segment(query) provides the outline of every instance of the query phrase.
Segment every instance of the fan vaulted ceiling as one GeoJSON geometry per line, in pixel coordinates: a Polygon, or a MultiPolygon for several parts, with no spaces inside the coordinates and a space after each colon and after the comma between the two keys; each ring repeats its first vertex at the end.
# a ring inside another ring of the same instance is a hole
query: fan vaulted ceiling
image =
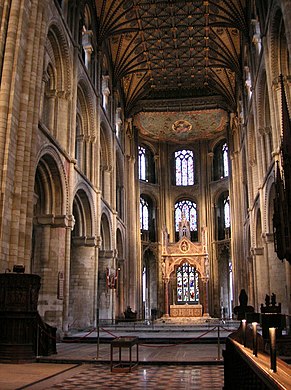
{"type": "Polygon", "coordinates": [[[127,115],[141,111],[163,111],[194,110],[198,100],[210,103],[214,106],[227,108],[234,107],[236,98],[236,87],[242,76],[241,57],[242,34],[248,33],[247,17],[248,13],[247,5],[249,0],[196,0],[192,1],[180,0],[99,0],[96,4],[98,20],[98,37],[100,42],[106,42],[112,63],[114,81],[120,83],[124,94],[125,110],[127,115]]]}

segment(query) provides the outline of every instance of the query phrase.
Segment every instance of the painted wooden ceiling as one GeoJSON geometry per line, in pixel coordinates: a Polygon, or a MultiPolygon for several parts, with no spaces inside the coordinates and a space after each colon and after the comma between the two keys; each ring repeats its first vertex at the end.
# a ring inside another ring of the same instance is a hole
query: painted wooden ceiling
{"type": "Polygon", "coordinates": [[[96,5],[98,20],[98,37],[101,42],[105,42],[112,62],[114,80],[121,85],[124,95],[125,111],[128,116],[139,111],[162,111],[182,109],[195,109],[195,98],[214,104],[221,101],[228,107],[235,107],[237,87],[242,78],[241,53],[242,34],[247,34],[249,28],[247,20],[249,0],[196,0],[192,1],[180,0],[96,0],[96,5]]]}

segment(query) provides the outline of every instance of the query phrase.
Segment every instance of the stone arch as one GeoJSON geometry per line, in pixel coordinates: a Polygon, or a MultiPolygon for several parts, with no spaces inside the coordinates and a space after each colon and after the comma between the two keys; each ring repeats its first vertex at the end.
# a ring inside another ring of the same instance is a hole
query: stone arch
{"type": "Polygon", "coordinates": [[[168,277],[175,272],[176,267],[181,265],[186,262],[187,262],[192,266],[196,268],[200,275],[201,276],[205,275],[204,274],[204,269],[201,264],[201,260],[200,262],[199,259],[194,256],[192,256],[188,258],[182,257],[178,257],[174,259],[168,269],[168,277]]]}
{"type": "Polygon", "coordinates": [[[75,226],[72,235],[75,237],[93,237],[93,216],[91,204],[86,192],[82,189],[78,189],[75,195],[73,203],[73,215],[75,219],[75,226]]]}
{"type": "Polygon", "coordinates": [[[46,48],[48,55],[45,59],[45,70],[50,62],[55,69],[58,77],[56,84],[56,89],[59,91],[71,92],[71,63],[67,40],[62,28],[57,21],[52,21],[48,27],[47,40],[46,44],[46,48]]]}
{"type": "Polygon", "coordinates": [[[263,231],[261,210],[259,207],[256,209],[255,216],[255,244],[257,248],[261,248],[263,246],[262,237],[262,233],[263,231]]]}
{"type": "Polygon", "coordinates": [[[41,316],[47,321],[61,327],[62,323],[62,319],[61,312],[50,309],[56,305],[56,298],[60,292],[58,283],[60,274],[64,275],[65,263],[64,248],[66,247],[67,233],[67,228],[71,226],[71,219],[68,213],[68,191],[67,180],[63,165],[57,152],[53,147],[44,147],[39,154],[38,162],[35,174],[34,199],[34,213],[32,237],[31,268],[31,272],[37,274],[42,277],[38,310],[41,316]]]}
{"type": "Polygon", "coordinates": [[[123,219],[124,215],[124,201],[125,203],[124,195],[125,191],[124,184],[124,158],[120,150],[118,148],[116,151],[116,170],[115,174],[116,182],[116,209],[120,218],[123,219]]]}
{"type": "MultiPolygon", "coordinates": [[[[68,214],[70,210],[69,203],[68,180],[64,165],[57,150],[53,146],[49,145],[49,146],[45,145],[40,151],[37,157],[37,167],[41,160],[43,160],[48,170],[48,183],[51,182],[51,186],[55,189],[57,184],[59,193],[60,194],[56,194],[59,200],[61,195],[62,197],[61,205],[59,214],[68,214]]],[[[53,192],[56,193],[56,188],[53,192]]]]}
{"type": "Polygon", "coordinates": [[[77,161],[78,166],[84,173],[88,178],[92,178],[93,174],[92,169],[92,162],[94,161],[93,146],[96,137],[95,133],[94,118],[93,97],[91,92],[88,87],[86,82],[82,79],[78,82],[77,91],[77,108],[75,146],[75,157],[77,161]]]}
{"type": "Polygon", "coordinates": [[[53,215],[61,215],[66,213],[66,198],[67,186],[63,184],[65,183],[64,177],[62,174],[62,164],[56,160],[54,155],[56,152],[52,149],[50,150],[46,149],[46,150],[39,159],[36,171],[35,180],[35,194],[36,200],[34,210],[35,208],[35,214],[44,215],[48,214],[53,215]]]}
{"type": "Polygon", "coordinates": [[[215,238],[216,240],[220,240],[229,239],[231,235],[231,214],[229,214],[230,216],[230,226],[227,226],[226,221],[227,223],[225,212],[225,207],[226,205],[230,206],[230,198],[229,189],[227,188],[222,188],[218,191],[217,191],[214,204],[215,204],[215,224],[214,222],[215,230],[215,238]],[[229,202],[227,202],[227,199],[229,199],[229,202]]]}
{"type": "Polygon", "coordinates": [[[77,91],[77,109],[81,116],[85,135],[95,135],[94,120],[93,96],[83,79],[81,79],[78,84],[77,91]]]}
{"type": "MultiPolygon", "coordinates": [[[[140,195],[140,206],[142,203],[144,207],[143,209],[144,211],[146,204],[143,202],[146,202],[148,206],[148,229],[143,229],[143,223],[142,223],[141,230],[141,239],[146,242],[151,241],[149,242],[153,242],[157,241],[157,200],[155,196],[149,191],[143,191],[140,195]]],[[[140,218],[142,218],[142,215],[140,215],[140,218]]],[[[143,222],[145,221],[143,218],[142,222],[143,222]]]]}
{"type": "Polygon", "coordinates": [[[228,142],[226,135],[222,135],[220,136],[219,137],[214,139],[215,140],[210,141],[209,146],[209,151],[212,152],[213,152],[216,147],[222,142],[225,141],[227,144],[228,142]]]}
{"type": "Polygon", "coordinates": [[[287,44],[285,33],[285,26],[282,11],[279,5],[276,5],[273,9],[270,18],[270,42],[271,64],[271,68],[272,80],[277,79],[280,74],[282,74],[286,76],[290,74],[290,69],[287,68],[291,66],[290,65],[288,59],[289,54],[287,44]]]}
{"type": "Polygon", "coordinates": [[[102,240],[101,244],[102,246],[102,250],[111,250],[112,248],[112,229],[110,216],[108,215],[109,213],[105,210],[104,209],[101,218],[101,229],[100,227],[101,235],[101,240],[102,240]]]}
{"type": "Polygon", "coordinates": [[[100,132],[100,185],[102,193],[103,198],[107,201],[108,204],[111,204],[112,198],[112,186],[113,164],[113,157],[112,153],[113,151],[111,139],[105,126],[101,125],[100,132]]]}
{"type": "Polygon", "coordinates": [[[111,137],[109,133],[109,130],[107,130],[107,126],[102,122],[100,128],[100,142],[101,146],[102,158],[105,158],[105,163],[103,164],[107,167],[112,167],[113,156],[112,153],[112,144],[111,137]]]}
{"type": "Polygon", "coordinates": [[[69,100],[71,93],[71,78],[72,66],[69,53],[68,44],[63,31],[56,21],[52,21],[48,28],[47,37],[45,46],[43,79],[42,90],[41,111],[40,120],[67,151],[69,147],[68,135],[69,129],[69,100]]]}
{"type": "Polygon", "coordinates": [[[118,227],[116,231],[116,244],[117,254],[118,258],[123,259],[125,254],[124,253],[124,234],[123,234],[121,229],[118,227]]]}
{"type": "Polygon", "coordinates": [[[271,124],[271,113],[270,109],[271,105],[269,90],[267,81],[266,71],[264,67],[260,72],[257,85],[258,85],[257,96],[257,114],[257,125],[259,134],[258,137],[258,141],[260,142],[260,146],[258,149],[260,156],[262,164],[262,168],[265,173],[272,159],[273,139],[272,129],[271,124]]]}
{"type": "Polygon", "coordinates": [[[264,231],[267,233],[273,234],[273,219],[274,205],[273,203],[275,196],[274,171],[268,178],[266,184],[264,202],[264,214],[263,218],[264,224],[264,231]]]}
{"type": "Polygon", "coordinates": [[[75,222],[71,237],[70,268],[69,301],[69,321],[72,327],[77,328],[91,326],[93,325],[94,312],[95,278],[96,269],[95,268],[95,243],[93,219],[93,203],[85,184],[76,190],[73,202],[73,214],[75,222]]]}

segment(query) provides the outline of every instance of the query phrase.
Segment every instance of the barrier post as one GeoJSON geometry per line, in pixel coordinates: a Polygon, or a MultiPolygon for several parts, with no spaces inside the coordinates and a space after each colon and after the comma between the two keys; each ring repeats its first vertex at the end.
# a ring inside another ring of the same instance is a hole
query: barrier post
{"type": "Polygon", "coordinates": [[[36,357],[39,358],[39,324],[37,321],[37,329],[36,344],[36,357]]]}
{"type": "Polygon", "coordinates": [[[99,359],[99,348],[100,340],[99,325],[99,308],[97,308],[96,318],[97,330],[97,359],[99,359]]]}
{"type": "Polygon", "coordinates": [[[221,353],[220,349],[221,351],[220,340],[220,325],[217,326],[218,330],[218,355],[217,359],[218,361],[221,359],[220,355],[221,357],[221,353]]]}

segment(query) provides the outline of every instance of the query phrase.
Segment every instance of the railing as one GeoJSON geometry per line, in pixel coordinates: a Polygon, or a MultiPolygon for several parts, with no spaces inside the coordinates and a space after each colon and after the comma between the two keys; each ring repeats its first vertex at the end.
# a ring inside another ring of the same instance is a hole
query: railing
{"type": "Polygon", "coordinates": [[[291,389],[291,369],[287,364],[273,356],[260,351],[255,355],[253,350],[244,346],[234,339],[228,338],[226,341],[226,348],[223,352],[224,362],[224,379],[225,381],[224,390],[241,389],[291,389]]]}

